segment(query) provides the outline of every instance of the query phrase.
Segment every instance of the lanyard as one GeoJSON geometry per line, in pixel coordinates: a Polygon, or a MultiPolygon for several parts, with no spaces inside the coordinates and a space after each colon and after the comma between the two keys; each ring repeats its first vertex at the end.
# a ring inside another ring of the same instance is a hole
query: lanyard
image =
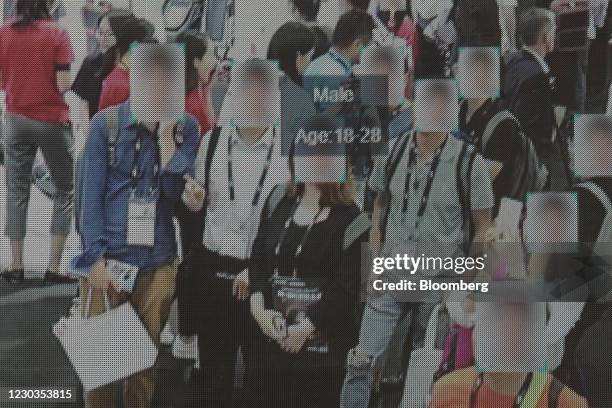
{"type": "MultiPolygon", "coordinates": [[[[138,164],[142,148],[143,138],[141,132],[146,131],[137,126],[137,138],[134,149],[135,149],[134,158],[131,173],[132,194],[135,194],[137,188],[139,176],[138,164]]],[[[158,137],[159,123],[158,123],[154,132],[156,157],[156,163],[154,164],[153,171],[154,186],[150,188],[151,192],[155,191],[159,186],[159,175],[160,171],[159,169],[161,160],[160,157],[160,153],[157,139],[158,137]]]]}
{"type": "MultiPolygon", "coordinates": [[[[276,265],[274,275],[274,277],[278,276],[280,249],[286,238],[287,233],[293,220],[298,207],[301,201],[301,196],[294,205],[286,222],[275,247],[274,254],[276,258],[276,265]]],[[[299,244],[293,257],[294,260],[298,258],[301,254],[304,246],[310,234],[313,227],[325,208],[326,207],[320,207],[318,211],[307,228],[299,244]]],[[[297,269],[294,267],[293,278],[297,278],[297,269]]]]}
{"type": "MultiPolygon", "coordinates": [[[[272,155],[274,147],[276,132],[275,128],[273,128],[273,138],[268,151],[265,164],[252,200],[252,206],[256,207],[260,199],[262,190],[269,170],[272,155]]],[[[228,185],[230,201],[235,201],[235,184],[233,174],[233,156],[232,158],[233,144],[231,135],[228,139],[228,159],[227,163],[228,169],[228,185]]]]}
{"type": "MultiPolygon", "coordinates": [[[[448,140],[448,134],[443,143],[436,149],[429,173],[426,185],[424,189],[422,198],[421,199],[421,203],[417,214],[418,218],[422,217],[427,206],[431,189],[441,157],[444,148],[448,140]]],[[[406,177],[404,190],[402,212],[405,218],[408,207],[408,202],[410,187],[411,175],[411,167],[416,163],[416,134],[415,134],[410,146],[406,177]]]]}
{"type": "MultiPolygon", "coordinates": [[[[526,378],[515,398],[513,404],[513,408],[520,408],[522,403],[529,388],[531,384],[533,378],[533,374],[529,373],[526,378]]],[[[475,380],[470,396],[470,408],[476,408],[477,399],[477,395],[483,383],[483,373],[480,373],[475,380]]]]}

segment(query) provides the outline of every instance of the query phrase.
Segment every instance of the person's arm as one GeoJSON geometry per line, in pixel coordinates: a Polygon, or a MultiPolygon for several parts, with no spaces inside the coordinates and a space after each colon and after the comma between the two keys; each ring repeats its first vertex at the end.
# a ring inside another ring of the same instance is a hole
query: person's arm
{"type": "Polygon", "coordinates": [[[69,65],[68,70],[64,69],[56,70],[56,84],[58,89],[60,93],[64,93],[70,90],[72,85],[72,82],[69,65]]]}
{"type": "Polygon", "coordinates": [[[174,200],[178,200],[183,191],[184,185],[184,176],[192,171],[199,145],[199,131],[197,123],[190,117],[184,122],[183,138],[183,142],[179,148],[176,148],[174,139],[171,130],[167,136],[160,136],[160,153],[162,157],[161,188],[161,192],[164,197],[174,200]],[[166,154],[170,159],[163,160],[166,154]],[[165,143],[161,138],[166,138],[165,143]],[[170,149],[167,153],[164,149],[170,149]]]}
{"type": "Polygon", "coordinates": [[[105,215],[104,211],[106,183],[108,163],[108,156],[106,120],[105,115],[102,113],[95,116],[91,123],[89,133],[81,161],[82,165],[81,181],[82,185],[81,196],[81,213],[79,214],[80,230],[84,246],[84,266],[92,265],[101,259],[105,254],[107,242],[105,234],[105,215]]]}
{"type": "Polygon", "coordinates": [[[58,90],[62,93],[68,92],[72,85],[72,79],[70,73],[70,66],[74,60],[74,54],[68,35],[64,30],[59,29],[54,39],[55,41],[54,45],[55,51],[54,59],[53,63],[55,68],[56,76],[56,83],[58,90]]]}
{"type": "Polygon", "coordinates": [[[474,160],[471,177],[471,209],[472,225],[474,236],[470,253],[477,254],[483,250],[483,245],[487,243],[487,233],[493,225],[492,220],[492,208],[494,204],[494,198],[491,178],[482,155],[477,155],[474,160]]]}

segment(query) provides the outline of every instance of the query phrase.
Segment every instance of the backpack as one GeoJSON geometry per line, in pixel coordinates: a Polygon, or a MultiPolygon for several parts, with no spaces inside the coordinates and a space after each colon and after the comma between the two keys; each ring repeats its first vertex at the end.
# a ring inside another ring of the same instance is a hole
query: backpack
{"type": "Polygon", "coordinates": [[[531,140],[523,131],[520,124],[515,116],[509,110],[505,109],[495,114],[489,121],[486,126],[481,139],[480,144],[481,151],[485,152],[493,134],[499,125],[507,120],[511,120],[519,130],[519,134],[521,141],[521,154],[515,158],[512,176],[512,185],[509,197],[524,203],[527,193],[542,191],[548,183],[549,173],[546,167],[541,163],[531,140]]]}
{"type": "MultiPolygon", "coordinates": [[[[107,166],[110,168],[116,164],[116,147],[119,136],[119,105],[107,108],[104,112],[106,122],[107,144],[107,166]]],[[[76,160],[74,180],[74,205],[75,227],[78,234],[82,235],[80,223],[82,216],[82,199],[83,185],[82,174],[84,170],[83,151],[79,155],[76,160]]]]}
{"type": "MultiPolygon", "coordinates": [[[[462,248],[466,254],[468,253],[474,233],[473,228],[473,223],[471,211],[471,177],[473,168],[473,164],[478,152],[474,146],[468,143],[462,142],[462,147],[456,163],[456,186],[460,202],[462,217],[462,227],[464,235],[462,248]]],[[[414,132],[409,132],[398,138],[389,155],[385,168],[385,194],[390,198],[390,186],[391,180],[414,132]]],[[[384,211],[382,223],[381,235],[384,240],[390,210],[390,206],[388,202],[384,211]]]]}
{"type": "Polygon", "coordinates": [[[501,31],[499,25],[499,12],[496,0],[456,0],[454,14],[455,25],[458,33],[458,43],[459,47],[472,46],[500,46],[501,42],[501,31]]]}

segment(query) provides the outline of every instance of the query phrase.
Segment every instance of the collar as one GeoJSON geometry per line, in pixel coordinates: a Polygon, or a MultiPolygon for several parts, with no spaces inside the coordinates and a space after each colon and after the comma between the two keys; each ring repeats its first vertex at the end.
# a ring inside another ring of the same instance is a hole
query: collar
{"type": "Polygon", "coordinates": [[[275,133],[278,133],[278,128],[277,130],[274,126],[270,126],[263,135],[258,141],[251,145],[246,144],[238,134],[238,130],[237,127],[232,127],[232,130],[228,136],[234,146],[240,145],[244,147],[253,149],[261,147],[269,148],[273,142],[273,137],[275,133]]]}
{"type": "Polygon", "coordinates": [[[530,48],[526,46],[523,46],[523,50],[535,58],[536,60],[540,65],[544,73],[548,74],[550,71],[550,69],[548,65],[544,59],[540,55],[530,48]]]}
{"type": "MultiPolygon", "coordinates": [[[[447,135],[447,141],[445,146],[441,153],[440,160],[442,162],[451,162],[455,160],[456,154],[455,144],[457,141],[453,134],[449,133],[447,135]]],[[[416,132],[417,131],[413,130],[408,144],[408,148],[411,145],[412,139],[416,138],[416,132]]],[[[431,160],[428,160],[424,163],[428,164],[431,163],[431,160]]]]}
{"type": "Polygon", "coordinates": [[[333,47],[331,47],[328,52],[331,58],[341,64],[346,71],[350,71],[352,68],[352,62],[346,58],[346,57],[341,54],[333,47]]]}
{"type": "MultiPolygon", "coordinates": [[[[131,109],[130,104],[129,100],[123,104],[120,109],[120,121],[122,114],[127,116],[123,126],[124,129],[137,127],[142,126],[142,123],[138,121],[135,114],[131,109]]],[[[185,125],[187,117],[186,112],[175,122],[178,124],[185,125]]]]}

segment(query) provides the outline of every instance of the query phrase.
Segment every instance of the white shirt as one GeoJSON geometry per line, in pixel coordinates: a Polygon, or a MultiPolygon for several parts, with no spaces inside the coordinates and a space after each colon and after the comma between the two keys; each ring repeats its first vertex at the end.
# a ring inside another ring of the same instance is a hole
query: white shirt
{"type": "Polygon", "coordinates": [[[523,46],[523,49],[529,53],[534,56],[540,65],[543,71],[547,74],[550,72],[550,69],[544,58],[540,56],[537,52],[534,51],[530,48],[526,46],[523,46]]]}
{"type": "MultiPolygon", "coordinates": [[[[250,255],[251,247],[259,227],[260,215],[267,198],[275,185],[287,182],[289,178],[288,158],[281,156],[280,135],[280,128],[269,129],[259,141],[252,145],[245,143],[237,133],[235,128],[227,126],[222,130],[211,165],[208,204],[203,243],[209,250],[240,259],[247,259],[250,255]],[[257,205],[253,207],[252,202],[266,163],[266,158],[272,143],[274,143],[270,165],[257,205]],[[228,168],[228,139],[232,144],[232,170],[234,182],[235,200],[230,200],[228,168]]],[[[204,186],[204,164],[211,132],[205,136],[196,160],[196,179],[204,186]]]]}

